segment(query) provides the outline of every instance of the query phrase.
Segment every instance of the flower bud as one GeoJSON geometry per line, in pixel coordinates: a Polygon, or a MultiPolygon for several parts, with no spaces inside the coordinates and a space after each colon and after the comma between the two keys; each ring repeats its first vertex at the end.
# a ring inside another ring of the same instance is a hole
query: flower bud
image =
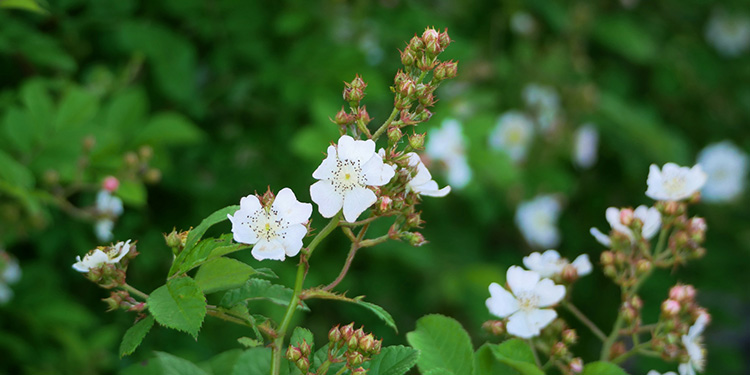
{"type": "Polygon", "coordinates": [[[136,167],[139,162],[138,156],[133,152],[131,151],[132,152],[127,152],[124,156],[124,160],[126,165],[131,168],[136,167]]]}
{"type": "Polygon", "coordinates": [[[561,277],[564,282],[569,283],[575,282],[579,277],[577,270],[572,264],[568,264],[563,267],[561,274],[561,277]]]}
{"type": "Polygon", "coordinates": [[[361,353],[354,351],[347,354],[347,364],[351,367],[356,367],[361,365],[364,361],[364,357],[361,353]]]}
{"type": "Polygon", "coordinates": [[[299,349],[302,355],[302,356],[307,357],[311,354],[311,348],[309,344],[307,343],[305,339],[304,338],[301,344],[300,343],[299,349]]]}
{"type": "Polygon", "coordinates": [[[399,127],[395,126],[390,126],[387,130],[387,135],[388,139],[391,144],[395,144],[396,143],[402,138],[403,134],[399,127]]]}
{"type": "Polygon", "coordinates": [[[416,91],[416,85],[414,81],[410,79],[406,79],[401,82],[398,87],[398,92],[405,97],[412,99],[415,97],[416,91]]]}
{"type": "Polygon", "coordinates": [[[406,223],[407,227],[412,228],[416,228],[420,227],[423,222],[420,217],[420,213],[413,213],[409,215],[408,214],[406,221],[406,223]]]}
{"type": "Polygon", "coordinates": [[[614,254],[610,251],[607,250],[602,252],[600,258],[600,262],[605,266],[614,264],[614,254]]]}
{"type": "Polygon", "coordinates": [[[617,342],[613,344],[610,350],[610,357],[608,358],[616,358],[625,353],[626,349],[624,342],[620,341],[617,341],[617,342]]]}
{"type": "Polygon", "coordinates": [[[107,176],[104,180],[102,184],[102,188],[105,190],[109,191],[111,193],[117,190],[119,186],[120,182],[119,181],[116,177],[112,176],[107,176]]]}
{"type": "Polygon", "coordinates": [[[341,126],[347,126],[353,123],[354,121],[354,117],[346,112],[343,106],[342,105],[342,109],[338,112],[333,120],[335,123],[341,126]]]}
{"type": "Polygon", "coordinates": [[[423,71],[427,71],[431,70],[434,67],[436,60],[433,58],[428,57],[426,54],[416,61],[416,64],[417,68],[423,71]]]}
{"type": "Polygon", "coordinates": [[[416,57],[415,53],[409,48],[407,48],[403,51],[401,51],[401,61],[403,65],[408,67],[413,65],[415,61],[416,57]]]}
{"type": "Polygon", "coordinates": [[[567,346],[562,342],[556,342],[552,347],[550,350],[550,356],[555,357],[565,357],[569,352],[567,346]]]}
{"type": "Polygon", "coordinates": [[[664,315],[668,317],[673,317],[678,315],[681,309],[680,303],[677,301],[672,299],[668,299],[663,302],[661,306],[661,310],[664,315]]]}
{"type": "Polygon", "coordinates": [[[444,50],[452,41],[448,34],[447,27],[444,31],[439,34],[439,38],[438,40],[441,47],[444,50]]]}
{"type": "Polygon", "coordinates": [[[614,266],[612,265],[606,265],[603,270],[604,274],[609,277],[613,279],[616,275],[616,270],[614,266]]]}
{"type": "Polygon", "coordinates": [[[630,300],[630,304],[633,308],[637,310],[641,310],[643,306],[643,302],[641,298],[640,297],[636,295],[637,296],[633,296],[630,300]]]}
{"type": "Polygon", "coordinates": [[[378,340],[375,340],[373,344],[372,351],[373,355],[374,353],[375,355],[380,353],[382,346],[382,339],[378,340]]]}
{"type": "Polygon", "coordinates": [[[306,374],[310,367],[310,362],[308,358],[306,357],[300,357],[295,363],[299,370],[304,374],[306,374]]]}
{"type": "Polygon", "coordinates": [[[359,120],[366,125],[370,123],[372,119],[366,109],[366,106],[361,106],[358,110],[355,116],[356,119],[359,120]]]}
{"type": "Polygon", "coordinates": [[[117,292],[111,292],[110,296],[107,298],[102,299],[108,306],[107,310],[106,311],[108,312],[113,311],[119,309],[122,302],[123,302],[123,298],[121,294],[117,292]]]}
{"type": "Polygon", "coordinates": [[[636,265],[636,269],[639,274],[643,274],[647,273],[651,270],[652,266],[652,264],[649,260],[645,259],[641,259],[637,261],[636,265]]]}
{"type": "Polygon", "coordinates": [[[367,87],[367,85],[359,75],[356,75],[355,78],[350,84],[352,88],[363,90],[367,87]]]}
{"type": "Polygon", "coordinates": [[[362,326],[355,331],[353,335],[358,339],[356,340],[358,340],[365,336],[365,334],[362,326]]]}
{"type": "Polygon", "coordinates": [[[457,74],[457,63],[452,61],[446,61],[448,62],[443,62],[438,65],[435,69],[434,74],[435,79],[439,81],[455,78],[457,74]]]}
{"type": "Polygon", "coordinates": [[[366,375],[368,371],[369,370],[362,368],[364,367],[359,367],[357,368],[352,370],[351,374],[354,375],[366,375]]]}
{"type": "Polygon", "coordinates": [[[422,234],[418,232],[404,232],[400,235],[403,240],[407,241],[410,245],[417,247],[421,246],[427,243],[427,242],[422,234]]]}
{"type": "Polygon", "coordinates": [[[634,213],[633,209],[629,208],[625,208],[620,210],[620,220],[622,224],[626,226],[630,226],[632,224],[634,217],[634,213]]]}
{"type": "Polygon", "coordinates": [[[141,159],[141,160],[146,161],[150,160],[153,156],[154,152],[152,147],[148,145],[144,145],[139,148],[138,153],[141,159]]]}
{"type": "Polygon", "coordinates": [[[421,150],[424,148],[425,140],[426,133],[414,133],[408,137],[409,146],[414,150],[421,150]]]}
{"type": "Polygon", "coordinates": [[[392,200],[390,197],[386,196],[381,196],[378,201],[378,206],[377,204],[378,211],[382,212],[381,213],[389,211],[391,208],[392,200]]]}
{"type": "Polygon", "coordinates": [[[422,39],[425,44],[425,45],[430,42],[434,42],[439,43],[440,34],[433,28],[429,27],[424,31],[422,35],[422,39]]]}
{"type": "Polygon", "coordinates": [[[160,169],[156,168],[151,168],[147,170],[147,171],[144,175],[144,182],[151,184],[155,184],[161,181],[162,175],[162,173],[160,169]]]}
{"type": "Polygon", "coordinates": [[[339,329],[339,328],[338,324],[337,326],[332,328],[329,332],[328,337],[330,343],[337,343],[341,338],[341,333],[339,329]]]}
{"type": "Polygon", "coordinates": [[[438,41],[436,40],[425,43],[425,51],[429,54],[433,56],[435,56],[442,52],[442,50],[438,41]]]}
{"type": "Polygon", "coordinates": [[[373,349],[375,340],[372,334],[368,334],[359,339],[359,349],[361,352],[368,353],[372,351],[373,349]]]}
{"type": "Polygon", "coordinates": [[[359,341],[356,335],[351,335],[349,339],[347,341],[347,346],[349,350],[356,350],[358,347],[359,341]]]}
{"type": "Polygon", "coordinates": [[[352,336],[354,332],[353,326],[354,322],[344,326],[340,328],[341,337],[345,340],[348,341],[352,336]]]}
{"type": "Polygon", "coordinates": [[[424,107],[429,107],[433,106],[436,101],[433,94],[432,93],[428,93],[427,95],[422,96],[418,98],[420,104],[424,107]]]}
{"type": "Polygon", "coordinates": [[[286,353],[286,357],[289,361],[294,362],[298,361],[302,356],[301,350],[300,349],[290,345],[286,353]]]}
{"type": "Polygon", "coordinates": [[[561,334],[563,342],[567,345],[572,345],[576,343],[578,339],[577,332],[573,329],[565,329],[567,330],[563,330],[561,334]]]}
{"type": "Polygon", "coordinates": [[[421,51],[424,47],[424,43],[422,39],[416,35],[410,40],[409,46],[408,44],[409,49],[416,53],[421,51]]]}
{"type": "Polygon", "coordinates": [[[582,372],[583,368],[583,360],[579,357],[575,357],[577,358],[573,358],[569,364],[570,369],[573,373],[577,374],[582,372]]]}

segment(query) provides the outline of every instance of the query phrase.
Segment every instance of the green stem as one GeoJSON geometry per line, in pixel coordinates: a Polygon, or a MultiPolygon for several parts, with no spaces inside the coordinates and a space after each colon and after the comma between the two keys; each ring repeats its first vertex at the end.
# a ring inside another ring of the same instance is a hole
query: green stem
{"type": "Polygon", "coordinates": [[[608,361],[610,354],[612,346],[619,336],[619,332],[625,322],[624,317],[622,313],[618,313],[618,315],[612,330],[611,332],[604,342],[600,356],[600,361],[608,361]]]}
{"type": "Polygon", "coordinates": [[[313,239],[309,244],[306,249],[308,259],[310,258],[315,248],[319,245],[321,241],[329,235],[338,225],[341,217],[341,213],[340,212],[332,218],[327,224],[313,239]]]}
{"type": "Polygon", "coordinates": [[[388,126],[392,123],[396,116],[399,112],[397,108],[394,108],[391,113],[387,120],[380,126],[372,136],[371,140],[375,141],[387,130],[388,126]]]}
{"type": "Polygon", "coordinates": [[[570,302],[565,302],[563,306],[567,308],[575,317],[583,323],[603,342],[607,340],[607,336],[589,319],[576,307],[570,302]]]}
{"type": "Polygon", "coordinates": [[[621,363],[629,358],[634,355],[639,354],[644,354],[642,350],[650,345],[650,342],[644,342],[644,343],[636,345],[627,352],[617,357],[612,360],[612,363],[618,364],[621,363]]]}
{"type": "Polygon", "coordinates": [[[337,371],[335,375],[340,375],[344,373],[347,369],[347,367],[346,366],[342,367],[339,371],[337,371]]]}
{"type": "MultiPolygon", "coordinates": [[[[286,332],[291,321],[300,299],[299,298],[305,278],[306,263],[300,260],[297,271],[293,295],[282,321],[276,332],[277,336],[273,341],[272,350],[271,375],[280,375],[281,364],[282,349],[286,332]]],[[[323,233],[322,231],[318,236],[323,233]]]]}
{"type": "Polygon", "coordinates": [[[325,291],[329,291],[338,285],[343,279],[348,272],[349,269],[359,247],[358,243],[354,242],[356,243],[352,243],[351,247],[346,259],[345,263],[336,279],[326,286],[321,289],[325,291]]]}
{"type": "Polygon", "coordinates": [[[664,249],[665,244],[667,237],[668,239],[669,228],[663,227],[660,232],[660,233],[654,253],[654,258],[656,258],[664,249]]]}
{"type": "Polygon", "coordinates": [[[133,287],[126,283],[123,284],[119,286],[128,292],[137,296],[146,301],[149,297],[149,295],[133,287]]]}

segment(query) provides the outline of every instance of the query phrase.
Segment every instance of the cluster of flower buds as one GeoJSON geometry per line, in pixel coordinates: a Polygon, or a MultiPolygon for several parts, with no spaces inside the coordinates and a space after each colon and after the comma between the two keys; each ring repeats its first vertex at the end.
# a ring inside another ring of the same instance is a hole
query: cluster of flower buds
{"type": "Polygon", "coordinates": [[[705,240],[707,226],[704,218],[698,217],[688,217],[687,212],[688,202],[660,201],[654,206],[661,211],[665,217],[664,221],[665,225],[670,225],[674,228],[669,238],[668,244],[670,252],[668,258],[656,262],[657,267],[669,268],[678,264],[685,264],[688,260],[701,258],[705,255],[706,251],[702,245],[705,240]]]}
{"type": "Polygon", "coordinates": [[[345,82],[345,87],[343,93],[343,98],[349,105],[349,112],[343,107],[335,116],[332,121],[339,126],[340,135],[346,134],[349,128],[356,129],[357,132],[370,136],[367,126],[372,120],[367,111],[365,106],[360,104],[364,97],[367,84],[358,74],[351,82],[345,82]]]}
{"type": "Polygon", "coordinates": [[[506,333],[506,320],[487,320],[482,325],[483,330],[495,336],[500,336],[506,333]]]}
{"type": "Polygon", "coordinates": [[[630,330],[632,333],[636,333],[642,324],[641,313],[643,306],[643,302],[641,298],[637,295],[633,295],[623,302],[620,308],[621,309],[621,313],[627,323],[629,324],[630,330]]]}
{"type": "Polygon", "coordinates": [[[605,275],[613,279],[616,284],[625,287],[630,287],[634,285],[641,276],[651,271],[653,264],[651,260],[642,252],[613,250],[602,252],[600,259],[605,275]]]}
{"type": "Polygon", "coordinates": [[[365,333],[362,327],[356,330],[353,329],[353,322],[342,327],[336,326],[329,331],[329,351],[328,355],[331,362],[346,362],[345,366],[355,374],[366,374],[366,370],[361,366],[370,359],[375,355],[379,354],[382,346],[382,340],[376,340],[371,333],[365,333]]]}
{"type": "Polygon", "coordinates": [[[88,279],[106,289],[114,288],[125,284],[126,273],[129,262],[137,256],[136,244],[128,241],[106,246],[99,246],[86,254],[83,259],[77,256],[77,262],[72,266],[75,270],[85,274],[88,279]]]}
{"type": "Polygon", "coordinates": [[[175,229],[168,234],[163,234],[165,241],[167,246],[171,248],[176,257],[184,248],[186,244],[189,231],[178,231],[175,229]]]}
{"type": "Polygon", "coordinates": [[[147,183],[152,184],[158,183],[161,179],[162,175],[161,170],[150,165],[150,162],[154,154],[153,148],[145,144],[144,146],[140,147],[137,152],[127,152],[124,156],[127,178],[135,180],[140,179],[147,183]]]}
{"type": "Polygon", "coordinates": [[[691,328],[702,317],[702,326],[710,323],[710,315],[705,308],[698,305],[695,299],[696,291],[693,286],[679,284],[672,287],[669,292],[669,298],[661,303],[661,314],[652,341],[652,346],[654,350],[660,353],[665,360],[679,360],[685,362],[684,358],[687,354],[685,348],[684,338],[688,335],[691,328]]]}
{"type": "Polygon", "coordinates": [[[311,364],[311,353],[312,349],[308,343],[304,340],[296,346],[290,345],[286,353],[286,358],[293,363],[303,374],[307,374],[310,368],[311,364]]]}
{"type": "Polygon", "coordinates": [[[102,299],[108,306],[107,311],[112,311],[122,309],[129,311],[141,312],[146,309],[146,302],[139,302],[132,297],[130,295],[127,291],[122,290],[112,291],[109,298],[102,299]]]}

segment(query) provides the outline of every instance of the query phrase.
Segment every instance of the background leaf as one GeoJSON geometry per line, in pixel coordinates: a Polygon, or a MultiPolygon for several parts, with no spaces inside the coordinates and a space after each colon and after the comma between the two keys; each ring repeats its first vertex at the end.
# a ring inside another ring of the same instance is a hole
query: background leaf
{"type": "Polygon", "coordinates": [[[235,259],[220,257],[207,262],[201,266],[195,276],[195,281],[204,293],[209,293],[238,287],[244,284],[256,271],[250,266],[242,262],[235,259]]]}
{"type": "Polygon", "coordinates": [[[157,322],[167,327],[186,332],[196,338],[206,314],[206,302],[203,294],[194,280],[188,277],[179,278],[168,280],[166,285],[159,287],[151,293],[147,301],[149,310],[153,315],[157,322]]]}
{"type": "Polygon", "coordinates": [[[154,319],[152,316],[148,316],[141,320],[127,330],[121,342],[119,352],[121,357],[132,354],[137,348],[151,329],[154,323],[154,319]]]}
{"type": "Polygon", "coordinates": [[[469,335],[455,319],[441,315],[433,314],[418,319],[415,331],[407,333],[407,340],[411,346],[420,351],[420,355],[417,364],[420,371],[426,373],[431,370],[444,369],[456,375],[471,375],[473,371],[473,350],[469,335]]]}

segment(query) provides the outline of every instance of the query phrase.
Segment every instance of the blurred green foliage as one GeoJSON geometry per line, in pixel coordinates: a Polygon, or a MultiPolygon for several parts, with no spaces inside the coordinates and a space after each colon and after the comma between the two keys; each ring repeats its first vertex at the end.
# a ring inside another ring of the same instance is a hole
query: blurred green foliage
{"type": "MultiPolygon", "coordinates": [[[[744,0],[730,0],[717,4],[702,0],[642,2],[629,9],[617,1],[400,1],[396,0],[296,2],[169,0],[154,2],[130,0],[48,0],[40,13],[0,7],[0,243],[20,260],[23,274],[11,303],[0,307],[0,372],[11,374],[89,374],[118,372],[163,350],[197,363],[238,345],[236,340],[249,334],[207,318],[197,339],[155,326],[142,346],[131,357],[117,358],[120,340],[134,318],[122,312],[104,314],[106,294],[69,268],[75,258],[97,245],[89,220],[61,206],[54,186],[79,187],[67,198],[77,207],[90,206],[98,183],[107,175],[123,176],[119,194],[127,206],[115,229],[116,239],[137,239],[140,255],[130,266],[129,283],[149,292],[160,285],[172,259],[161,233],[197,224],[202,218],[252,192],[291,187],[304,202],[314,169],[338,131],[329,120],[341,106],[341,84],[359,72],[368,83],[367,109],[377,124],[389,115],[393,99],[388,88],[399,65],[397,47],[429,25],[448,28],[455,42],[444,54],[459,61],[459,80],[440,89],[431,127],[452,116],[464,124],[474,176],[471,185],[442,199],[425,199],[422,216],[429,245],[417,248],[393,241],[361,253],[341,287],[388,309],[402,332],[409,332],[423,314],[438,312],[455,317],[470,331],[475,347],[489,338],[479,328],[489,315],[484,305],[490,281],[503,282],[505,270],[531,251],[512,222],[517,203],[541,193],[558,193],[565,197],[560,252],[569,258],[586,251],[595,261],[602,248],[588,235],[588,227],[603,227],[605,207],[650,204],[643,194],[649,163],[694,164],[696,152],[709,143],[731,138],[743,150],[750,150],[750,55],[727,58],[716,52],[703,36],[710,12],[719,7],[735,13],[750,12],[744,0]],[[532,81],[555,87],[561,95],[564,122],[553,135],[536,137],[527,161],[519,166],[487,147],[487,137],[499,115],[509,109],[523,109],[522,88],[532,81]],[[590,120],[602,134],[598,163],[590,170],[576,169],[571,161],[573,129],[590,120]],[[129,167],[126,156],[145,146],[154,151],[147,167],[160,170],[161,182],[145,187],[147,169],[129,167]],[[535,30],[527,37],[511,32],[511,18],[518,11],[528,12],[535,21],[535,30]]],[[[658,274],[644,290],[645,312],[654,319],[670,285],[677,280],[698,286],[700,300],[715,316],[707,334],[708,373],[739,373],[748,367],[750,330],[748,326],[750,231],[746,194],[734,204],[697,206],[709,224],[706,258],[669,274],[658,274]]],[[[311,314],[298,314],[297,321],[321,337],[335,324],[357,321],[393,346],[407,341],[357,305],[310,301],[311,314]]],[[[579,282],[573,300],[601,326],[611,326],[619,300],[617,291],[598,271],[579,282]]],[[[345,239],[338,235],[326,241],[313,262],[307,285],[327,284],[338,273],[346,253],[345,239]]],[[[294,279],[293,262],[266,262],[285,284],[294,279]]],[[[666,371],[657,360],[626,363],[629,373],[642,374],[652,367],[666,371]]],[[[576,348],[584,358],[596,356],[597,342],[584,339],[576,348]]],[[[0,5],[34,9],[34,2],[0,0],[0,5]]],[[[258,305],[263,313],[279,316],[282,308],[258,305]]],[[[158,361],[179,361],[162,352],[158,361]]],[[[254,264],[247,252],[237,257],[254,264]]],[[[314,213],[314,226],[323,221],[314,213]]]]}

